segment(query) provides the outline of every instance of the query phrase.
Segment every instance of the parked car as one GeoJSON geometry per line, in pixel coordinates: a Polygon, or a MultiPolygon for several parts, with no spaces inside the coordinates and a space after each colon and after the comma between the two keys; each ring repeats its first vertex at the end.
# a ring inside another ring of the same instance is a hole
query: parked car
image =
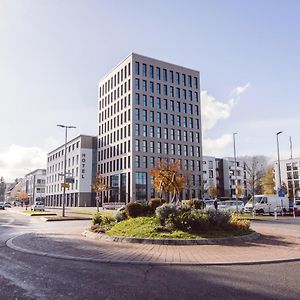
{"type": "MultiPolygon", "coordinates": [[[[220,202],[219,209],[231,212],[236,212],[236,200],[226,200],[228,201],[224,201],[220,202]]],[[[244,211],[244,205],[243,201],[239,200],[237,201],[238,207],[238,211],[239,213],[243,213],[244,211]]]]}
{"type": "MultiPolygon", "coordinates": [[[[204,200],[206,210],[207,209],[215,209],[214,204],[215,200],[211,199],[207,200],[204,200]]],[[[219,208],[220,203],[221,202],[217,200],[218,206],[219,208]]]]}
{"type": "Polygon", "coordinates": [[[43,203],[41,202],[36,202],[35,204],[31,206],[31,211],[45,211],[45,207],[43,203]]]}
{"type": "Polygon", "coordinates": [[[0,209],[4,210],[5,209],[5,205],[4,202],[0,202],[0,209]]]}
{"type": "Polygon", "coordinates": [[[4,202],[4,206],[10,208],[11,208],[11,203],[9,202],[4,202]]]}
{"type": "Polygon", "coordinates": [[[295,211],[295,215],[300,216],[300,200],[296,200],[294,206],[295,211]]]}

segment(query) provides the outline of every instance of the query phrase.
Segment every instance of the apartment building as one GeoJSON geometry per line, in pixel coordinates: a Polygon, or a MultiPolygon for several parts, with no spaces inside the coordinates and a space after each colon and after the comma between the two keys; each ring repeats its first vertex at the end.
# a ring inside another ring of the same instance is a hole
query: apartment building
{"type": "Polygon", "coordinates": [[[183,192],[182,198],[201,197],[202,171],[202,141],[201,126],[199,72],[191,69],[132,53],[127,57],[99,82],[98,107],[99,111],[98,120],[98,170],[106,177],[111,189],[104,195],[109,200],[126,202],[139,200],[143,201],[155,197],[155,193],[149,171],[161,159],[180,160],[182,170],[189,177],[190,189],[183,192]]]}
{"type": "Polygon", "coordinates": [[[45,202],[46,190],[46,169],[37,169],[25,175],[23,188],[23,192],[27,193],[29,197],[29,204],[33,204],[37,201],[40,201],[45,202]]]}
{"type": "MultiPolygon", "coordinates": [[[[67,143],[67,163],[66,167],[67,173],[67,178],[73,178],[74,181],[66,191],[66,206],[96,206],[95,194],[91,188],[96,171],[97,161],[96,162],[97,144],[97,138],[93,136],[79,135],[67,143]]],[[[46,206],[62,206],[63,196],[63,189],[62,184],[64,181],[64,152],[65,145],[62,145],[48,154],[47,158],[46,181],[46,206]]]]}
{"type": "MultiPolygon", "coordinates": [[[[288,159],[280,160],[280,169],[281,179],[282,185],[286,187],[287,189],[287,193],[290,198],[293,198],[295,192],[295,197],[298,198],[300,197],[299,171],[300,165],[300,158],[293,158],[293,161],[292,159],[288,159]]],[[[280,186],[278,162],[276,161],[274,164],[275,180],[275,184],[276,190],[278,190],[280,186]]]]}

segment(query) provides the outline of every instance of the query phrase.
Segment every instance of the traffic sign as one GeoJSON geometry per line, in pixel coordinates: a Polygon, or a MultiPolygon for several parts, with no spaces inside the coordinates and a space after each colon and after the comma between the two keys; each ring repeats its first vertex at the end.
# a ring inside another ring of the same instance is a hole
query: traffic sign
{"type": "Polygon", "coordinates": [[[70,186],[70,184],[68,183],[61,183],[61,187],[64,188],[69,188],[70,186]]]}
{"type": "Polygon", "coordinates": [[[283,188],[279,188],[278,191],[278,196],[281,197],[285,197],[285,192],[283,188]]]}

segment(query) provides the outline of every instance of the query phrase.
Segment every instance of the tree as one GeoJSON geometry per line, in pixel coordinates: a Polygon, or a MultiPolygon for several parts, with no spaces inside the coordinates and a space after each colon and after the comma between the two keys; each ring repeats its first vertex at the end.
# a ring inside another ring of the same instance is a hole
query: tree
{"type": "MultiPolygon", "coordinates": [[[[183,189],[186,183],[186,177],[181,174],[180,168],[180,164],[179,160],[173,162],[167,161],[159,161],[156,167],[150,170],[150,175],[154,177],[153,181],[154,189],[159,193],[159,197],[162,199],[164,193],[166,199],[168,198],[169,193],[171,193],[171,202],[175,202],[176,196],[177,196],[179,201],[179,196],[183,189]]],[[[170,200],[167,199],[164,200],[170,200]]]]}
{"type": "Polygon", "coordinates": [[[262,169],[258,167],[258,161],[256,157],[253,157],[249,164],[245,163],[245,168],[247,175],[246,180],[247,186],[250,191],[252,195],[253,198],[255,194],[263,192],[262,191],[262,178],[264,173],[262,169]]]}
{"type": "MultiPolygon", "coordinates": [[[[100,192],[101,202],[102,200],[102,192],[107,191],[111,188],[109,186],[106,182],[106,178],[99,172],[97,172],[96,176],[93,178],[95,178],[95,182],[91,185],[92,189],[97,193],[97,198],[99,195],[100,192]]],[[[99,212],[99,203],[98,198],[96,202],[97,204],[97,212],[99,212]]]]}
{"type": "Polygon", "coordinates": [[[276,193],[275,188],[274,172],[273,167],[269,167],[266,171],[262,178],[263,194],[274,194],[276,193]]]}
{"type": "Polygon", "coordinates": [[[214,184],[210,186],[208,190],[208,194],[211,198],[215,199],[217,196],[217,189],[215,185],[214,184]]]}
{"type": "Polygon", "coordinates": [[[240,184],[238,184],[236,190],[236,194],[238,199],[242,198],[244,189],[243,190],[243,186],[240,184]]]}

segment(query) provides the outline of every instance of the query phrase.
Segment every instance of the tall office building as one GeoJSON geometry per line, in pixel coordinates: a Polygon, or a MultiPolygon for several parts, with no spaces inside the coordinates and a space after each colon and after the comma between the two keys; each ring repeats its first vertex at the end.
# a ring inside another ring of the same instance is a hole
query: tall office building
{"type": "Polygon", "coordinates": [[[111,189],[105,195],[109,200],[126,202],[133,201],[143,201],[155,196],[152,180],[148,171],[155,166],[159,160],[167,159],[171,161],[180,160],[182,170],[189,178],[189,188],[183,191],[182,199],[200,197],[202,182],[202,145],[200,99],[199,72],[194,70],[132,53],[127,57],[99,82],[98,105],[99,110],[98,123],[98,170],[106,177],[111,189]]]}

